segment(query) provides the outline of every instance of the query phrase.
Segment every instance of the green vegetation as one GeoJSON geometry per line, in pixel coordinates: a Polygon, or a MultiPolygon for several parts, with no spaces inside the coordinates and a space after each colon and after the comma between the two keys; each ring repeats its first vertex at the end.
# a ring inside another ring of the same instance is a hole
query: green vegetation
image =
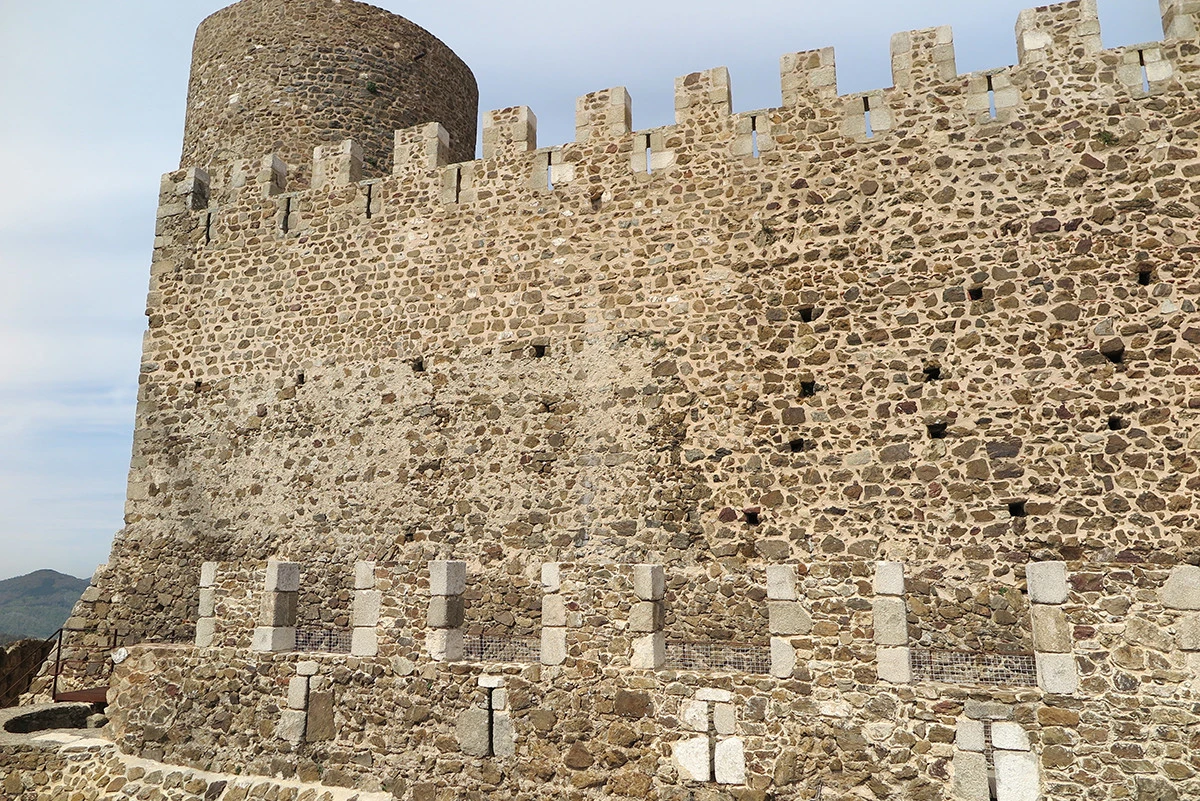
{"type": "Polygon", "coordinates": [[[0,634],[0,642],[25,638],[47,638],[66,622],[74,605],[88,585],[88,581],[48,570],[44,570],[0,582],[0,632],[8,632],[12,634],[0,634]]]}

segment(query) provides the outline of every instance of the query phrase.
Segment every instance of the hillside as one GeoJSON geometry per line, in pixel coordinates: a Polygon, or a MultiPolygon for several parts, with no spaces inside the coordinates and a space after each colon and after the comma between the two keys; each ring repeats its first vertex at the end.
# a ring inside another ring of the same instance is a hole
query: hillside
{"type": "Polygon", "coordinates": [[[0,582],[0,643],[6,637],[16,638],[31,637],[45,638],[51,635],[66,621],[75,603],[88,585],[88,581],[49,570],[44,570],[0,582]]]}

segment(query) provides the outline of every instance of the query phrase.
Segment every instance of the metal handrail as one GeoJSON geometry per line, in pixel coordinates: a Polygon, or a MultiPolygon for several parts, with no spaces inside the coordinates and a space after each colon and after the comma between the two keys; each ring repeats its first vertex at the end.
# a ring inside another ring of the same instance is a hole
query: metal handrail
{"type": "MultiPolygon", "coordinates": [[[[40,659],[28,670],[17,678],[14,683],[19,686],[28,679],[31,682],[44,667],[48,653],[40,659]]],[[[57,639],[59,651],[61,652],[61,645],[63,628],[60,628],[46,639],[42,641],[42,645],[46,645],[57,639]]]]}

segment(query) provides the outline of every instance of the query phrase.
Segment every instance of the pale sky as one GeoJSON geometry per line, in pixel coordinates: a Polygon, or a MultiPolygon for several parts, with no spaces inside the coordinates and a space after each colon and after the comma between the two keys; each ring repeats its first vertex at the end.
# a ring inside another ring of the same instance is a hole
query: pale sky
{"type": "MultiPolygon", "coordinates": [[[[0,580],[46,567],[85,577],[107,558],[112,536],[121,527],[158,181],[178,164],[192,37],[199,21],[228,3],[215,0],[0,0],[0,580]]],[[[778,58],[786,53],[835,45],[841,93],[890,86],[888,39],[896,31],[950,24],[954,28],[960,73],[1015,63],[1014,27],[1018,12],[1035,0],[759,0],[749,3],[709,0],[597,0],[593,2],[496,0],[375,0],[378,5],[414,20],[446,42],[472,67],[481,88],[481,110],[528,104],[538,116],[542,147],[573,139],[575,97],[592,91],[624,84],[633,96],[635,129],[671,123],[675,76],[720,65],[730,67],[736,111],[779,106],[778,58]]],[[[1162,38],[1156,0],[1099,0],[1105,46],[1112,47],[1162,38]]]]}

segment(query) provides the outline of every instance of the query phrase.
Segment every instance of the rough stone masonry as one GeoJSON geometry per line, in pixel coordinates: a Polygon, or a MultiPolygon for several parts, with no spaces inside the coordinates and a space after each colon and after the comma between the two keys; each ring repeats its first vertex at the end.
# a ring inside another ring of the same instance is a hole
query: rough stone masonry
{"type": "Polygon", "coordinates": [[[255,776],[265,797],[312,798],[339,788],[415,801],[483,798],[1004,801],[1177,801],[1200,797],[1200,272],[1200,2],[1162,0],[1164,41],[1105,51],[1093,0],[1026,10],[1017,21],[1019,64],[960,76],[948,27],[900,34],[892,40],[893,88],[839,96],[832,49],[784,56],[781,107],[734,115],[724,68],[678,79],[675,125],[635,132],[624,88],[581,97],[575,142],[540,148],[529,108],[485,113],[482,158],[471,160],[477,97],[470,71],[426,33],[350,0],[245,0],[206,22],[197,43],[184,162],[161,186],[125,527],[73,618],[81,647],[119,635],[132,648],[110,689],[110,748],[0,761],[0,781],[14,799],[52,798],[61,784],[81,797],[245,798],[247,786],[212,776],[255,776]]]}

